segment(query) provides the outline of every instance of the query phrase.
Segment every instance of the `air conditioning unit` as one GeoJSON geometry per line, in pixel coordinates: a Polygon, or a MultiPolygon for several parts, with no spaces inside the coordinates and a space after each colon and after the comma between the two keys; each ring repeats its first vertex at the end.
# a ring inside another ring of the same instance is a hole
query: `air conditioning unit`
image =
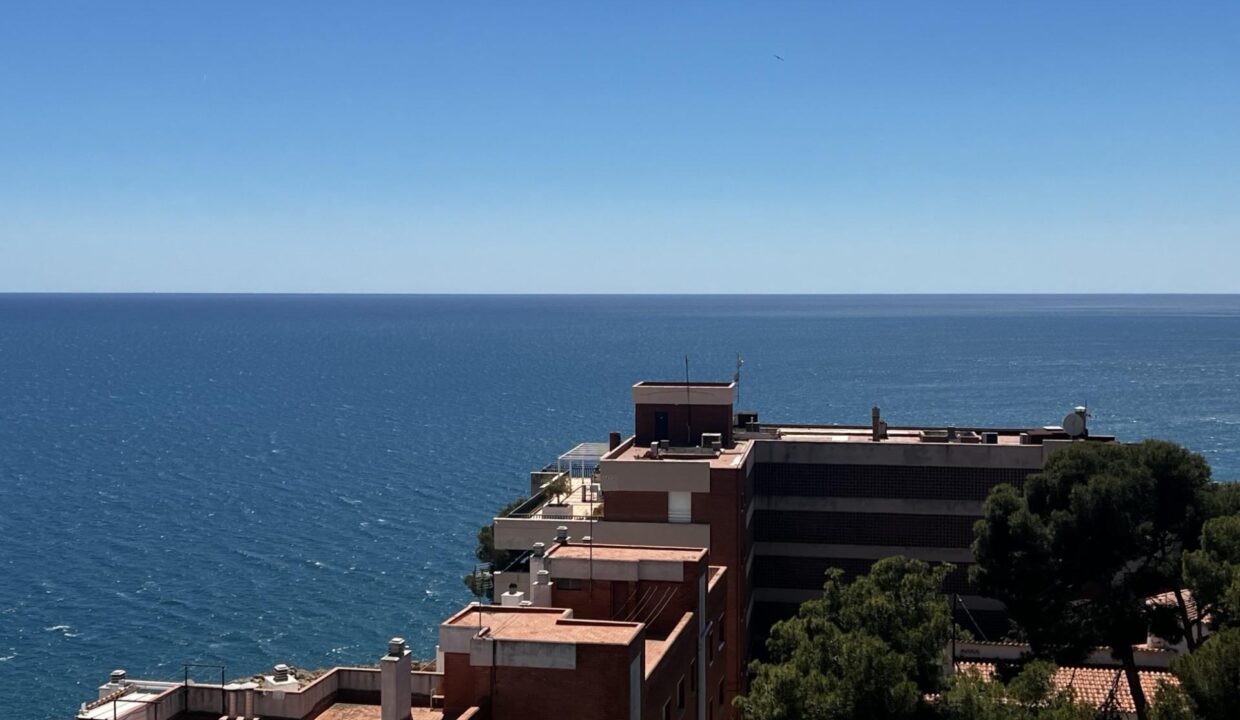
{"type": "Polygon", "coordinates": [[[722,447],[723,437],[721,433],[714,432],[716,433],[703,433],[701,436],[701,447],[719,449],[722,447]]]}

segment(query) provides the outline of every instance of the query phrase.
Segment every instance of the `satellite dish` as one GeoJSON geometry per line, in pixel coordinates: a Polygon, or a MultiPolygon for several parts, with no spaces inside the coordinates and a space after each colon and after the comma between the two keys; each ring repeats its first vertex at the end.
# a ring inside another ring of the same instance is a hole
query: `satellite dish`
{"type": "Polygon", "coordinates": [[[1076,438],[1086,435],[1086,426],[1085,413],[1078,410],[1068,414],[1063,419],[1062,426],[1065,432],[1071,437],[1076,438]]]}

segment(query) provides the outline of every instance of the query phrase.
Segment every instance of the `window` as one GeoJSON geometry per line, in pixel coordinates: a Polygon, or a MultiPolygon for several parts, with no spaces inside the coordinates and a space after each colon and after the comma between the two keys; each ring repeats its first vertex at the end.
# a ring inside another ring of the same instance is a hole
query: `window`
{"type": "Polygon", "coordinates": [[[573,591],[582,589],[582,580],[578,578],[562,578],[554,581],[556,589],[560,590],[573,591]]]}
{"type": "Polygon", "coordinates": [[[715,646],[713,640],[713,628],[707,630],[706,644],[708,664],[712,664],[714,659],[714,652],[715,646]]]}
{"type": "Polygon", "coordinates": [[[698,691],[698,683],[696,659],[692,659],[690,667],[690,690],[696,694],[698,691]]]}
{"type": "Polygon", "coordinates": [[[690,492],[676,491],[668,491],[668,522],[677,523],[687,523],[692,521],[692,501],[690,492]]]}
{"type": "Polygon", "coordinates": [[[726,639],[725,622],[726,618],[726,614],[721,614],[718,624],[720,629],[718,644],[718,649],[721,653],[725,647],[726,639]]]}
{"type": "Polygon", "coordinates": [[[663,707],[662,716],[663,720],[671,720],[671,699],[668,699],[665,703],[663,707]]]}
{"type": "Polygon", "coordinates": [[[676,695],[677,704],[676,705],[678,710],[682,712],[685,708],[685,681],[683,675],[677,684],[676,695]]]}
{"type": "Polygon", "coordinates": [[[725,702],[725,694],[724,681],[721,679],[718,685],[718,689],[717,693],[718,697],[717,699],[720,706],[723,706],[725,702]]]}

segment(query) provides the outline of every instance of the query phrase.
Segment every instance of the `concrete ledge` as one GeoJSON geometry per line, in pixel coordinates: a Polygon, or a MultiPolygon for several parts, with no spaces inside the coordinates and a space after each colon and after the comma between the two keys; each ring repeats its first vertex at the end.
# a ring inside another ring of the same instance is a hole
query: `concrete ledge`
{"type": "MultiPolygon", "coordinates": [[[[753,593],[753,599],[755,603],[772,603],[799,604],[807,600],[818,598],[822,596],[822,590],[779,588],[754,588],[753,593]]],[[[964,606],[971,612],[1001,611],[1005,608],[1000,601],[975,595],[962,595],[961,599],[964,606]]]]}
{"type": "Polygon", "coordinates": [[[805,557],[876,560],[893,556],[902,556],[930,562],[968,563],[974,562],[971,550],[954,548],[881,546],[867,545],[756,542],[754,548],[757,556],[805,557]]]}
{"type": "Polygon", "coordinates": [[[597,543],[624,545],[653,545],[671,547],[710,548],[710,526],[706,524],[569,520],[528,518],[495,518],[494,523],[494,542],[496,549],[529,550],[535,542],[543,542],[549,546],[554,542],[557,526],[567,526],[570,537],[577,541],[588,535],[597,543]]]}
{"type": "Polygon", "coordinates": [[[786,512],[835,512],[882,513],[912,515],[944,515],[982,517],[982,502],[976,501],[868,498],[786,496],[758,495],[750,508],[786,512]]]}
{"type": "Polygon", "coordinates": [[[755,460],[760,463],[800,464],[892,465],[921,467],[930,466],[1029,470],[1033,472],[1040,470],[1050,449],[1040,445],[996,445],[944,443],[840,442],[755,439],[755,460]]]}

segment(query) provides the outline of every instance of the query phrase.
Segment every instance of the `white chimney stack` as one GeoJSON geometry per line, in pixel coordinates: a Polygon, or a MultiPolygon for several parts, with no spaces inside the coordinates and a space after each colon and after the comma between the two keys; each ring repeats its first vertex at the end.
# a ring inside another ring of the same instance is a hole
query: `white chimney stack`
{"type": "Polygon", "coordinates": [[[381,720],[411,720],[411,655],[403,638],[395,637],[389,641],[387,654],[381,660],[381,720]]]}

